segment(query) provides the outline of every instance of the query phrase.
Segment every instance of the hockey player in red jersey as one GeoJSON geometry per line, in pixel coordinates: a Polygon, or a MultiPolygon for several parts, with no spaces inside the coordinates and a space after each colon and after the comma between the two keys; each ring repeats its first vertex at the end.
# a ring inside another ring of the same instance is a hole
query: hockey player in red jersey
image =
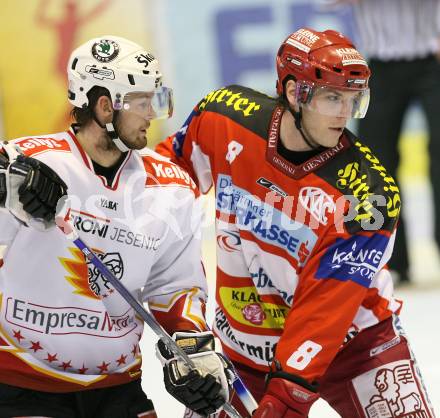
{"type": "Polygon", "coordinates": [[[306,418],[312,405],[321,396],[344,418],[401,417],[434,417],[422,379],[398,319],[401,302],[393,298],[393,284],[386,264],[391,255],[400,208],[399,190],[374,153],[345,127],[350,118],[363,118],[368,108],[370,71],[364,59],[349,39],[336,31],[328,30],[323,32],[302,28],[290,35],[280,46],[276,59],[278,75],[276,99],[246,87],[231,85],[212,92],[200,101],[179,131],[159,145],[157,150],[188,170],[204,194],[214,185],[216,206],[217,259],[216,313],[214,330],[221,340],[224,349],[259,402],[254,418],[306,418]]]}
{"type": "Polygon", "coordinates": [[[201,262],[197,186],[185,171],[153,151],[146,149],[146,133],[152,119],[170,116],[172,111],[172,90],[162,85],[162,77],[155,57],[138,45],[123,38],[107,36],[90,40],[73,52],[68,64],[69,96],[76,122],[68,131],[45,136],[18,138],[0,148],[0,232],[0,246],[6,246],[0,270],[0,417],[37,416],[72,418],[118,418],[155,417],[154,406],[141,389],[141,357],[138,344],[142,334],[143,322],[134,311],[57,228],[52,228],[57,200],[67,192],[70,202],[70,221],[100,259],[140,302],[146,302],[158,320],[183,348],[192,349],[191,356],[200,373],[180,377],[181,364],[163,349],[162,356],[167,390],[188,406],[202,414],[217,411],[228,397],[227,362],[214,351],[214,336],[206,328],[204,316],[206,285],[201,262]]]}

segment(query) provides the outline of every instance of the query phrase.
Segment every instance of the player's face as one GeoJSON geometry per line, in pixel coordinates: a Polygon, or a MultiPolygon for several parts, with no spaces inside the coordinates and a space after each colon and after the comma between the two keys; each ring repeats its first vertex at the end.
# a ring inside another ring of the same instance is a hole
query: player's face
{"type": "Polygon", "coordinates": [[[120,137],[127,147],[131,149],[141,149],[147,146],[147,130],[150,125],[150,121],[132,112],[122,110],[116,120],[116,127],[120,137]]]}
{"type": "Polygon", "coordinates": [[[124,102],[124,109],[120,111],[119,116],[116,121],[117,128],[121,139],[130,149],[143,149],[147,144],[146,132],[150,125],[150,120],[155,118],[156,116],[155,112],[152,106],[152,100],[153,94],[147,93],[138,93],[130,96],[129,101],[124,102]]]}
{"type": "Polygon", "coordinates": [[[302,116],[302,125],[307,135],[317,143],[325,147],[332,147],[336,145],[349,119],[351,118],[353,110],[353,104],[357,93],[350,91],[333,90],[325,89],[313,96],[312,101],[316,101],[313,106],[303,107],[302,116]],[[332,111],[323,112],[322,109],[331,109],[332,111]]]}
{"type": "Polygon", "coordinates": [[[298,85],[293,80],[289,80],[286,84],[286,96],[289,103],[294,110],[298,112],[301,106],[302,116],[301,124],[303,131],[306,136],[312,142],[325,147],[332,147],[338,144],[341,135],[349,119],[363,117],[368,107],[369,99],[369,89],[340,89],[328,86],[314,86],[310,96],[305,102],[301,96],[303,88],[310,88],[310,85],[304,81],[298,81],[298,85]]]}

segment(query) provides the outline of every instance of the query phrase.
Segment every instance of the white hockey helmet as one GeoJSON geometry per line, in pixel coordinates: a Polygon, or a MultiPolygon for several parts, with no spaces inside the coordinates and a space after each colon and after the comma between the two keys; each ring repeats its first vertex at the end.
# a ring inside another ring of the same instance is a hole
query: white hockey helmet
{"type": "Polygon", "coordinates": [[[83,108],[88,106],[89,102],[87,94],[95,85],[108,89],[115,110],[130,110],[131,98],[147,94],[150,100],[150,110],[145,110],[143,116],[149,119],[167,118],[172,116],[173,108],[172,90],[162,85],[162,77],[157,59],[138,44],[123,38],[110,35],[92,39],[83,44],[73,51],[70,57],[67,69],[69,84],[68,96],[71,103],[76,107],[83,108]]]}

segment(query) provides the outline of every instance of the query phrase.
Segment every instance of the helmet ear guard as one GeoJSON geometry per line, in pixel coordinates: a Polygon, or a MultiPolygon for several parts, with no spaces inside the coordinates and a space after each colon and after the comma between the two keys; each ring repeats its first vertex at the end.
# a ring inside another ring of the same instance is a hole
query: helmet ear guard
{"type": "MultiPolygon", "coordinates": [[[[284,93],[286,86],[287,82],[291,80],[295,81],[295,97],[299,105],[300,104],[306,104],[310,102],[313,96],[313,90],[314,84],[310,82],[306,81],[297,81],[295,77],[290,75],[284,79],[282,88],[284,93]]],[[[277,88],[278,86],[279,80],[277,80],[277,88]]]]}
{"type": "Polygon", "coordinates": [[[295,88],[296,89],[295,93],[297,100],[299,104],[306,104],[310,103],[311,100],[313,95],[313,84],[309,82],[302,82],[298,83],[297,81],[295,88]]]}

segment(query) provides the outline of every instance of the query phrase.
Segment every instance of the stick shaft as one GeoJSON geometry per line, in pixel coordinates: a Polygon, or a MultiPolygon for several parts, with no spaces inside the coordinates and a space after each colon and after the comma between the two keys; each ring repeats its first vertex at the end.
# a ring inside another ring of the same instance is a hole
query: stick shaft
{"type": "Polygon", "coordinates": [[[115,289],[158,336],[174,354],[183,359],[188,366],[193,369],[195,368],[194,364],[185,351],[180,348],[150,313],[146,311],[129,291],[125,287],[102,262],[86,244],[78,236],[73,241],[77,248],[81,250],[87,260],[93,264],[99,271],[111,284],[115,289]]]}
{"type": "MultiPolygon", "coordinates": [[[[94,265],[98,270],[145,322],[177,357],[184,361],[190,369],[196,369],[195,365],[186,352],[181,349],[156,320],[136,299],[108,268],[96,255],[79,236],[72,226],[67,220],[67,215],[60,222],[56,222],[58,226],[68,239],[72,240],[75,245],[83,254],[86,260],[94,265]]],[[[233,386],[244,405],[250,414],[255,410],[257,406],[256,402],[235,371],[235,377],[233,386]],[[253,406],[251,410],[245,405],[250,405],[253,400],[253,406]],[[241,398],[246,396],[246,401],[241,398]]],[[[228,401],[222,406],[231,418],[243,418],[228,401]]]]}

